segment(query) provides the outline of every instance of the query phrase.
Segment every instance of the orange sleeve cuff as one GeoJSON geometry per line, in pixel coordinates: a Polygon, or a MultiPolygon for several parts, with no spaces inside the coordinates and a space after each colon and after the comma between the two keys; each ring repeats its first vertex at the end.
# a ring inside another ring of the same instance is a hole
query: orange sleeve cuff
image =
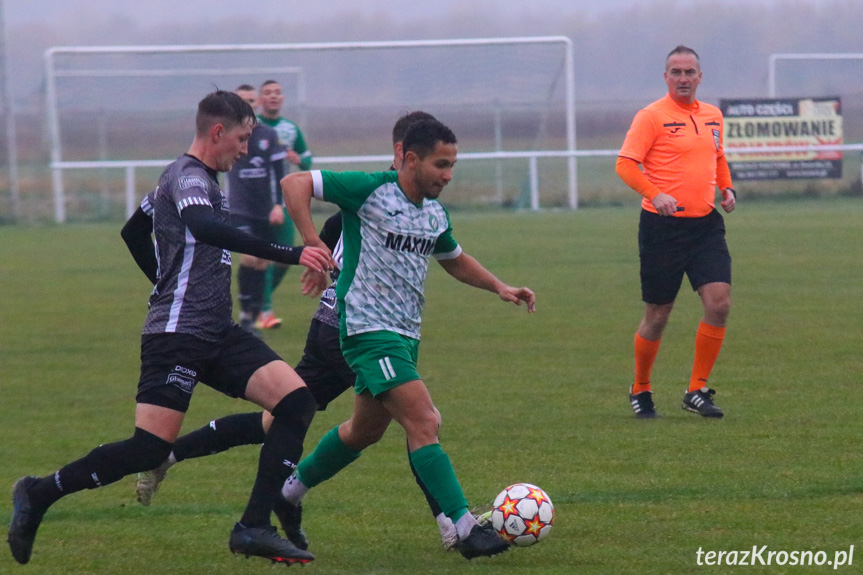
{"type": "Polygon", "coordinates": [[[722,190],[733,187],[730,171],[727,161],[724,154],[717,159],[716,174],[716,178],[717,186],[722,190]]]}
{"type": "Polygon", "coordinates": [[[637,162],[630,158],[619,156],[616,163],[616,173],[625,184],[643,196],[650,200],[657,196],[661,192],[644,174],[640,169],[637,162]]]}

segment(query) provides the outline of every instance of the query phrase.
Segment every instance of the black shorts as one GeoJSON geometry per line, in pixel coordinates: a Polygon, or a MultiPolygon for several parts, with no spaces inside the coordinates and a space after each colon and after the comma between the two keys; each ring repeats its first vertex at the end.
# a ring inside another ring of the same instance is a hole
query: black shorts
{"type": "Polygon", "coordinates": [[[241,398],[245,396],[246,385],[254,372],[265,365],[281,358],[261,340],[234,324],[225,333],[219,342],[209,342],[191,335],[178,333],[146,334],[142,335],[141,356],[141,373],[138,386],[137,401],[141,403],[153,404],[183,412],[187,411],[194,388],[200,382],[231,397],[241,398]]]}
{"type": "Polygon", "coordinates": [[[331,401],[340,395],[346,390],[354,386],[355,375],[345,361],[340,348],[339,335],[339,329],[313,318],[309,331],[303,357],[296,367],[296,371],[305,382],[318,404],[318,410],[323,411],[331,401]]]}
{"type": "Polygon", "coordinates": [[[724,218],[715,210],[706,216],[694,218],[664,217],[642,209],[640,220],[638,238],[642,295],[643,302],[660,305],[671,303],[675,300],[681,286],[684,272],[688,277],[693,290],[712,282],[731,283],[731,259],[725,238],[724,218]]]}
{"type": "Polygon", "coordinates": [[[277,242],[277,227],[270,225],[268,220],[263,220],[247,217],[240,215],[232,215],[230,220],[232,226],[256,237],[271,242],[277,242]]]}

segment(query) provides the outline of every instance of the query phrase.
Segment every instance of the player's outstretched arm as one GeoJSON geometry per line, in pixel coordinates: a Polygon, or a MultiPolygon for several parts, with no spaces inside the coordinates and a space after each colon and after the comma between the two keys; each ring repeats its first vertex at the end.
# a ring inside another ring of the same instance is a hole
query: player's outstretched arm
{"type": "Polygon", "coordinates": [[[183,209],[181,217],[196,240],[227,250],[287,264],[300,264],[316,271],[325,271],[333,268],[334,264],[328,250],[319,248],[291,247],[265,241],[216,219],[211,208],[206,206],[192,205],[183,209]]]}
{"type": "Polygon", "coordinates": [[[516,287],[508,285],[501,281],[471,256],[463,252],[457,257],[452,259],[438,260],[441,265],[451,276],[468,285],[496,293],[502,300],[519,305],[524,301],[527,305],[527,311],[533,314],[536,310],[535,303],[535,293],[527,287],[516,287]]]}

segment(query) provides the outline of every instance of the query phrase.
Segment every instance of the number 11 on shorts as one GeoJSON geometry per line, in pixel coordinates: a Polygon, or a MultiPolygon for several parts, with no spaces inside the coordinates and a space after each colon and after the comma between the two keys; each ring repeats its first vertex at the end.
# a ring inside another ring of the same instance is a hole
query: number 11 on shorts
{"type": "Polygon", "coordinates": [[[384,377],[388,380],[395,378],[396,374],[394,369],[390,361],[389,355],[379,360],[379,364],[382,370],[384,377]]]}

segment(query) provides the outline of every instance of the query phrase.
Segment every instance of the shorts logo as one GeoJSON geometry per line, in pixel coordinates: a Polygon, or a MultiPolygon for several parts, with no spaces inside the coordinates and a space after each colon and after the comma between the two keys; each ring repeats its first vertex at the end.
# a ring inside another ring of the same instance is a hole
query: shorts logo
{"type": "Polygon", "coordinates": [[[186,393],[191,394],[196,384],[197,371],[178,365],[174,368],[173,372],[168,375],[166,382],[167,385],[172,385],[186,393]]]}
{"type": "Polygon", "coordinates": [[[388,356],[379,360],[379,364],[382,370],[384,376],[386,380],[390,380],[396,377],[396,373],[392,365],[389,357],[388,356]]]}
{"type": "Polygon", "coordinates": [[[196,371],[193,370],[179,365],[175,365],[174,371],[182,373],[189,376],[196,377],[197,375],[196,371]]]}
{"type": "Polygon", "coordinates": [[[223,252],[220,264],[225,264],[230,266],[232,263],[231,256],[231,252],[227,250],[223,250],[223,252]]]}
{"type": "Polygon", "coordinates": [[[205,192],[208,188],[208,182],[203,177],[197,176],[184,176],[179,179],[178,183],[180,188],[184,190],[195,187],[203,189],[205,192]]]}

